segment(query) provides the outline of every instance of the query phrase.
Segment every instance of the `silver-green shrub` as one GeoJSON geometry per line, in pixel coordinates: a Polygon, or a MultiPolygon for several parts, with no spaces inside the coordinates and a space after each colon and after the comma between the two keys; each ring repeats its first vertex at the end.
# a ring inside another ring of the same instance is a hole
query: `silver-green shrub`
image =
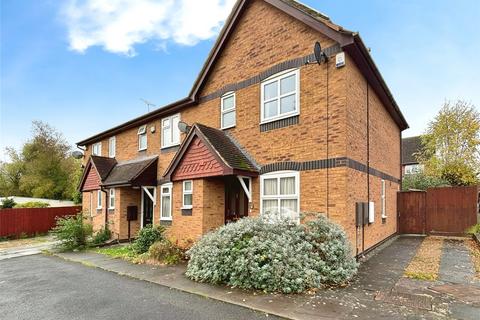
{"type": "Polygon", "coordinates": [[[222,284],[247,289],[254,289],[270,292],[297,293],[314,288],[319,288],[326,285],[338,285],[348,282],[355,274],[358,266],[351,252],[349,243],[343,230],[337,225],[320,215],[314,220],[302,225],[298,225],[288,220],[276,220],[261,218],[245,218],[233,223],[225,225],[201,238],[187,253],[189,260],[186,274],[191,280],[216,284],[222,284]]]}

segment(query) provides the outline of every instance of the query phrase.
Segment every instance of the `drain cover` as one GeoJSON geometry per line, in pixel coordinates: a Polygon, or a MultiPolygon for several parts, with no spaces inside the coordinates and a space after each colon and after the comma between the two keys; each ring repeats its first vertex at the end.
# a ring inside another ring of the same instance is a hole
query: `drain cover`
{"type": "Polygon", "coordinates": [[[424,295],[403,293],[395,292],[378,292],[375,296],[375,300],[393,304],[403,306],[421,309],[426,310],[432,310],[432,297],[424,295]]]}

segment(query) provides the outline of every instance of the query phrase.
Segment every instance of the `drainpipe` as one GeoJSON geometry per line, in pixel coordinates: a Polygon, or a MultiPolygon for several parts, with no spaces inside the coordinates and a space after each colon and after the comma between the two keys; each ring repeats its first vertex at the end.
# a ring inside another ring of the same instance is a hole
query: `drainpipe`
{"type": "MultiPolygon", "coordinates": [[[[369,217],[370,203],[370,123],[369,96],[369,85],[367,80],[366,95],[367,101],[366,105],[367,121],[367,200],[368,204],[367,209],[368,215],[369,217]]],[[[364,239],[365,235],[365,225],[364,220],[363,222],[364,217],[362,217],[362,255],[365,250],[365,243],[364,239]]]]}
{"type": "MultiPolygon", "coordinates": [[[[329,163],[329,157],[329,77],[328,62],[328,58],[325,62],[326,68],[326,111],[327,115],[326,120],[326,139],[327,137],[326,146],[326,158],[329,163]]],[[[329,166],[327,163],[326,174],[326,204],[327,218],[329,218],[329,166]]]]}
{"type": "Polygon", "coordinates": [[[108,197],[108,193],[104,188],[103,186],[100,186],[100,190],[105,194],[105,216],[104,229],[106,229],[108,222],[108,205],[109,201],[108,197]]]}

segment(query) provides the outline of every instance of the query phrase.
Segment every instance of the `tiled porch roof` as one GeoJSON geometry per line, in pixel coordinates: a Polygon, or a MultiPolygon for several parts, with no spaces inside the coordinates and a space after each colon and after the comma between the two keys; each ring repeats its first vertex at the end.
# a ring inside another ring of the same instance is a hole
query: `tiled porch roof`
{"type": "Polygon", "coordinates": [[[156,184],[157,173],[157,167],[155,164],[159,156],[152,156],[139,159],[131,160],[117,163],[108,176],[101,184],[106,187],[125,185],[125,186],[132,185],[149,185],[156,184]]]}

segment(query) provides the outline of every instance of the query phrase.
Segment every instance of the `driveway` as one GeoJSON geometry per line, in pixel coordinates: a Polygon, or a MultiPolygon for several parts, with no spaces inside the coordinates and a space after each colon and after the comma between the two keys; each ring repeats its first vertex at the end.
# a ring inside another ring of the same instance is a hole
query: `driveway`
{"type": "MultiPolygon", "coordinates": [[[[119,275],[76,263],[67,262],[57,258],[43,255],[33,255],[0,261],[0,302],[1,318],[5,320],[32,319],[156,319],[220,319],[265,319],[267,315],[237,306],[170,289],[169,288],[119,275]]],[[[269,319],[279,319],[270,315],[269,319]]]]}
{"type": "Polygon", "coordinates": [[[43,237],[28,238],[26,239],[12,240],[0,242],[0,260],[3,260],[18,257],[39,254],[44,250],[51,249],[56,243],[52,236],[41,236],[43,237]]]}

